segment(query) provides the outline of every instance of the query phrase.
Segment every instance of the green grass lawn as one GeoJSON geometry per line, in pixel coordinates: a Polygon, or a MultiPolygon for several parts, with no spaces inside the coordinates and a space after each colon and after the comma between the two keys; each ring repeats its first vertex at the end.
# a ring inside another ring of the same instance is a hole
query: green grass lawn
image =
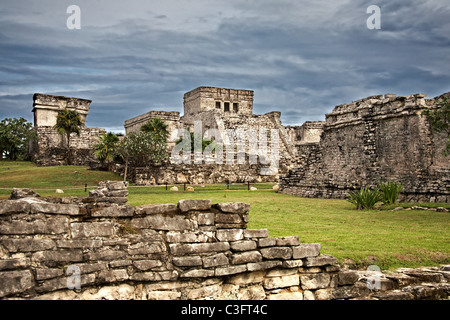
{"type": "Polygon", "coordinates": [[[62,189],[65,193],[69,192],[69,195],[85,195],[84,190],[85,183],[92,187],[97,185],[99,181],[108,180],[121,180],[120,177],[110,172],[89,170],[87,167],[73,166],[39,167],[30,162],[22,161],[6,161],[0,161],[0,199],[4,199],[8,198],[12,188],[31,188],[37,192],[42,196],[57,196],[55,189],[62,189]]]}
{"type": "MultiPolygon", "coordinates": [[[[391,269],[400,267],[434,266],[442,264],[450,264],[450,213],[413,210],[390,211],[394,207],[401,206],[410,207],[414,204],[399,204],[378,210],[354,210],[352,205],[344,200],[310,199],[279,194],[271,190],[272,184],[258,184],[258,191],[248,191],[245,185],[232,185],[228,191],[225,185],[195,186],[195,192],[183,192],[183,186],[178,186],[181,191],[173,192],[163,187],[141,187],[129,186],[129,205],[139,205],[157,203],[176,203],[182,199],[210,199],[213,203],[224,202],[246,202],[251,204],[249,228],[268,228],[270,236],[287,236],[298,235],[303,243],[321,243],[323,253],[335,256],[341,264],[347,264],[356,268],[365,268],[369,265],[376,265],[383,269],[391,269]]],[[[84,188],[85,183],[91,186],[102,180],[121,180],[118,176],[105,172],[90,171],[83,167],[62,167],[38,168],[29,163],[23,162],[14,163],[0,162],[0,188],[31,187],[44,196],[56,196],[53,189],[66,186],[83,187],[78,190],[65,189],[64,196],[75,195],[86,195],[84,188]],[[37,190],[41,188],[52,190],[37,190]]],[[[450,204],[415,204],[422,206],[442,206],[450,208],[450,204]]],[[[10,190],[3,190],[0,197],[4,199],[8,197],[10,190]]]]}

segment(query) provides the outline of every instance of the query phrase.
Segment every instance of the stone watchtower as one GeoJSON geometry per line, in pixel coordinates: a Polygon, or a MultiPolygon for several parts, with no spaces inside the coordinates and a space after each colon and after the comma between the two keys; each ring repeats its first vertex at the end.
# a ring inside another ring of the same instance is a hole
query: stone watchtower
{"type": "Polygon", "coordinates": [[[251,115],[253,112],[253,102],[254,92],[250,90],[245,90],[205,87],[199,87],[189,92],[185,93],[184,98],[184,116],[188,118],[194,117],[200,113],[210,111],[214,111],[223,113],[223,116],[227,116],[239,114],[240,115],[251,115]]]}
{"type": "Polygon", "coordinates": [[[90,109],[91,100],[60,96],[49,95],[37,93],[33,96],[34,125],[37,138],[30,146],[30,152],[32,160],[37,164],[42,166],[61,165],[65,163],[67,149],[66,142],[61,136],[53,127],[56,124],[58,112],[66,108],[70,110],[74,110],[79,113],[83,126],[80,131],[80,135],[72,134],[70,144],[72,155],[72,160],[74,165],[90,165],[97,162],[92,150],[94,144],[98,143],[98,138],[105,131],[102,129],[85,127],[86,118],[90,109]]]}
{"type": "Polygon", "coordinates": [[[53,127],[56,123],[56,117],[59,111],[63,110],[65,108],[72,110],[76,110],[80,115],[82,121],[84,124],[90,108],[91,100],[60,96],[47,95],[39,93],[33,95],[33,101],[34,123],[35,127],[53,127]]]}

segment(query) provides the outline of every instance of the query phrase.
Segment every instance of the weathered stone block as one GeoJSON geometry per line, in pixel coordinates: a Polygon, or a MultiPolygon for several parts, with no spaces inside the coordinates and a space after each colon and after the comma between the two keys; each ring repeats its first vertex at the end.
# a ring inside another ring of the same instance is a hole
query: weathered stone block
{"type": "Polygon", "coordinates": [[[234,266],[223,267],[217,268],[215,270],[215,276],[224,276],[233,274],[242,273],[247,271],[247,266],[245,265],[236,265],[234,266]]]}
{"type": "Polygon", "coordinates": [[[58,268],[37,268],[35,271],[37,281],[50,279],[62,276],[64,275],[64,271],[62,269],[58,268]]]}
{"type": "Polygon", "coordinates": [[[248,252],[237,253],[232,255],[231,262],[231,263],[235,265],[240,264],[252,263],[261,262],[262,260],[262,256],[260,252],[258,251],[246,251],[248,252]]]}
{"type": "Polygon", "coordinates": [[[137,215],[143,215],[162,214],[168,214],[178,212],[178,207],[174,204],[152,204],[148,205],[138,206],[135,209],[137,215]]]}
{"type": "Polygon", "coordinates": [[[291,259],[292,255],[292,248],[290,247],[271,247],[269,248],[265,248],[261,249],[261,253],[264,258],[267,259],[281,259],[286,260],[291,259]]]}
{"type": "Polygon", "coordinates": [[[357,271],[351,270],[341,270],[338,274],[338,285],[351,285],[357,282],[359,278],[359,274],[357,271]]]}
{"type": "Polygon", "coordinates": [[[60,217],[62,218],[50,218],[43,220],[24,221],[22,220],[2,221],[0,225],[0,234],[22,235],[27,234],[31,235],[40,234],[60,234],[68,232],[68,222],[67,218],[60,217]]]}
{"type": "Polygon", "coordinates": [[[29,213],[31,205],[27,202],[18,200],[6,200],[0,202],[0,215],[6,214],[17,213],[29,213]]]}
{"type": "Polygon", "coordinates": [[[184,256],[180,257],[174,257],[173,260],[173,264],[177,266],[191,267],[196,266],[202,266],[202,258],[199,256],[184,256]]]}
{"type": "Polygon", "coordinates": [[[133,264],[138,270],[143,271],[147,271],[153,268],[162,266],[164,264],[159,260],[136,260],[138,261],[134,261],[133,264]]]}
{"type": "Polygon", "coordinates": [[[276,294],[272,294],[268,296],[268,300],[304,300],[304,298],[303,293],[299,292],[283,291],[285,292],[283,292],[276,294]]]}
{"type": "Polygon", "coordinates": [[[217,239],[220,241],[235,241],[242,240],[243,238],[243,229],[228,229],[226,230],[217,230],[216,235],[217,239]]]}
{"type": "Polygon", "coordinates": [[[94,211],[91,212],[91,216],[94,217],[131,217],[133,216],[135,211],[133,207],[129,205],[119,205],[121,206],[116,206],[106,207],[100,210],[94,211]]]}
{"type": "Polygon", "coordinates": [[[256,271],[252,272],[249,272],[236,275],[231,277],[228,281],[229,283],[240,286],[246,286],[250,284],[258,283],[262,283],[264,276],[265,272],[263,271],[256,271]]]}
{"type": "Polygon", "coordinates": [[[190,270],[185,272],[180,275],[180,278],[195,278],[199,277],[200,278],[209,277],[213,277],[214,275],[214,270],[197,269],[195,270],[190,270]]]}
{"type": "Polygon", "coordinates": [[[102,237],[108,237],[112,236],[116,234],[116,230],[114,224],[110,222],[75,222],[70,224],[72,238],[77,239],[81,238],[102,237]]]}
{"type": "Polygon", "coordinates": [[[171,291],[152,291],[147,293],[147,300],[179,300],[181,297],[181,292],[171,291]]]}
{"type": "Polygon", "coordinates": [[[8,251],[12,253],[17,252],[32,252],[48,250],[55,248],[55,243],[53,240],[39,239],[31,238],[33,239],[4,239],[0,241],[0,242],[8,251]]]}
{"type": "Polygon", "coordinates": [[[103,250],[94,252],[90,252],[86,254],[86,259],[89,261],[106,261],[119,260],[126,257],[126,253],[122,250],[105,249],[103,250]]]}
{"type": "Polygon", "coordinates": [[[222,211],[222,212],[231,213],[245,214],[249,212],[250,208],[250,204],[246,203],[239,203],[235,202],[233,203],[219,203],[216,205],[218,209],[222,211]]]}
{"type": "Polygon", "coordinates": [[[11,259],[8,259],[0,260],[0,270],[11,270],[25,268],[29,266],[30,264],[30,259],[26,258],[15,258],[11,259]]]}
{"type": "Polygon", "coordinates": [[[230,214],[232,213],[225,214],[218,213],[216,216],[215,220],[216,224],[240,224],[243,222],[241,216],[238,214],[230,214]]]}
{"type": "Polygon", "coordinates": [[[247,265],[248,271],[253,271],[264,270],[282,266],[283,261],[275,260],[273,261],[265,261],[254,263],[248,263],[247,265]]]}
{"type": "Polygon", "coordinates": [[[293,259],[301,259],[309,257],[315,257],[319,255],[321,249],[321,245],[317,243],[312,243],[310,244],[299,244],[298,246],[294,247],[293,248],[293,259]]]}
{"type": "Polygon", "coordinates": [[[211,232],[175,232],[169,231],[166,235],[167,242],[174,243],[183,243],[181,242],[188,243],[192,243],[207,242],[213,239],[213,233],[211,232]]]}
{"type": "Polygon", "coordinates": [[[83,261],[83,254],[81,250],[77,249],[75,250],[65,250],[47,251],[43,251],[37,252],[32,255],[32,261],[38,263],[49,266],[55,266],[61,264],[74,263],[83,261]]]}
{"type": "Polygon", "coordinates": [[[300,280],[302,288],[302,289],[307,290],[323,289],[329,287],[330,285],[331,280],[331,276],[329,274],[325,273],[319,273],[315,274],[304,274],[300,275],[300,280]]]}
{"type": "Polygon", "coordinates": [[[33,287],[33,277],[32,273],[28,270],[22,271],[14,271],[0,272],[0,298],[10,295],[21,293],[33,287]]]}
{"type": "Polygon", "coordinates": [[[271,237],[267,237],[269,238],[264,238],[258,239],[258,247],[268,247],[275,246],[276,244],[276,239],[271,237]]]}
{"type": "Polygon", "coordinates": [[[148,228],[158,230],[177,231],[192,230],[197,228],[197,225],[191,220],[187,219],[183,216],[167,216],[156,214],[140,218],[134,218],[131,222],[131,226],[135,228],[148,228]]]}
{"type": "Polygon", "coordinates": [[[197,211],[205,210],[209,210],[211,207],[211,200],[180,200],[178,203],[178,207],[181,211],[182,212],[186,212],[192,210],[199,210],[197,211]]]}
{"type": "Polygon", "coordinates": [[[305,259],[304,265],[307,267],[319,266],[332,265],[337,263],[337,259],[335,257],[328,255],[322,254],[316,257],[309,257],[305,259]]]}
{"type": "Polygon", "coordinates": [[[246,229],[248,230],[244,230],[244,238],[267,238],[268,236],[268,230],[266,229],[246,229]]]}
{"type": "Polygon", "coordinates": [[[283,261],[283,267],[286,268],[297,268],[302,266],[303,265],[303,261],[300,259],[296,260],[289,260],[283,261]]]}
{"type": "Polygon", "coordinates": [[[102,240],[93,240],[88,239],[84,240],[57,240],[55,245],[59,248],[64,248],[71,249],[75,248],[88,249],[100,248],[103,244],[102,240]]]}
{"type": "Polygon", "coordinates": [[[291,236],[287,237],[276,237],[276,245],[279,246],[296,246],[300,244],[300,241],[298,236],[291,236]]]}
{"type": "Polygon", "coordinates": [[[195,244],[197,243],[191,244],[170,244],[169,247],[172,254],[177,255],[183,255],[195,253],[199,253],[216,252],[226,251],[230,249],[230,246],[228,242],[217,242],[215,243],[201,243],[195,244]]]}
{"type": "Polygon", "coordinates": [[[166,251],[166,249],[165,245],[161,242],[154,242],[152,243],[139,243],[132,245],[131,244],[128,248],[128,254],[132,255],[144,255],[157,253],[161,253],[166,251]]]}
{"type": "Polygon", "coordinates": [[[79,215],[80,211],[78,205],[66,204],[41,203],[39,202],[37,203],[33,203],[30,205],[30,209],[31,213],[44,213],[51,214],[72,215],[79,215]]]}
{"type": "Polygon", "coordinates": [[[204,256],[202,257],[203,263],[203,267],[206,268],[219,266],[228,265],[229,263],[229,261],[226,255],[222,253],[218,253],[220,254],[217,254],[209,256],[204,256]]]}
{"type": "Polygon", "coordinates": [[[263,284],[265,289],[270,290],[294,286],[298,286],[299,284],[299,276],[294,274],[295,275],[291,275],[279,277],[272,277],[264,279],[264,283],[263,284]]]}
{"type": "Polygon", "coordinates": [[[231,249],[234,251],[246,251],[255,250],[257,247],[256,242],[252,240],[242,240],[238,241],[230,242],[231,249]]]}
{"type": "Polygon", "coordinates": [[[213,226],[215,223],[215,213],[211,212],[207,212],[209,213],[199,213],[197,216],[198,221],[198,225],[202,225],[213,226]]]}

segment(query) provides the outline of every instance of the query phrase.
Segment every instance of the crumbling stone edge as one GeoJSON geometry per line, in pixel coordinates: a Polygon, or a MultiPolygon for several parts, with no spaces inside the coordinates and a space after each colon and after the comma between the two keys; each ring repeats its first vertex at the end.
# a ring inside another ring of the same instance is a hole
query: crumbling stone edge
{"type": "Polygon", "coordinates": [[[127,204],[127,186],[124,182],[101,182],[99,187],[91,192],[89,197],[43,198],[31,191],[14,190],[11,200],[0,201],[0,299],[78,299],[85,300],[104,299],[195,300],[199,299],[230,300],[272,300],[399,299],[413,300],[430,299],[448,299],[450,290],[450,265],[439,268],[402,269],[395,273],[384,273],[341,269],[335,257],[322,253],[319,243],[301,243],[298,236],[280,237],[269,237],[267,229],[247,229],[250,207],[248,203],[222,203],[212,204],[210,200],[182,200],[176,204],[156,204],[133,207],[127,204]]]}

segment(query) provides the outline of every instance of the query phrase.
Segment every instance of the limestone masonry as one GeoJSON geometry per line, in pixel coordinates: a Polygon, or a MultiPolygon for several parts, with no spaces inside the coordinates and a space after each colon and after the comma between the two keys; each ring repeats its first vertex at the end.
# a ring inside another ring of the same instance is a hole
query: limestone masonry
{"type": "Polygon", "coordinates": [[[395,273],[382,274],[371,271],[356,271],[340,269],[336,258],[321,252],[320,243],[301,243],[299,236],[269,237],[267,229],[246,229],[251,216],[250,205],[245,203],[224,203],[212,204],[210,200],[182,200],[175,204],[156,204],[133,207],[127,204],[127,184],[122,182],[102,182],[97,189],[91,191],[89,197],[43,198],[30,190],[14,189],[10,200],[0,201],[0,299],[113,299],[186,300],[209,299],[245,300],[280,299],[312,300],[347,299],[447,299],[450,292],[450,267],[419,269],[403,269],[395,273]]]}
{"type": "Polygon", "coordinates": [[[326,115],[326,120],[322,127],[323,132],[319,141],[304,145],[298,146],[300,165],[280,180],[280,192],[306,197],[345,198],[348,192],[363,187],[375,187],[379,181],[394,181],[403,183],[405,187],[400,200],[410,202],[450,202],[450,160],[445,155],[446,137],[433,131],[427,118],[421,114],[425,108],[435,108],[435,102],[450,94],[448,93],[434,99],[426,100],[424,94],[418,94],[405,97],[398,97],[393,94],[365,98],[349,104],[337,106],[331,113],[326,115]]]}
{"type": "MultiPolygon", "coordinates": [[[[238,143],[232,146],[232,163],[207,162],[208,158],[201,158],[199,163],[176,163],[172,157],[166,164],[149,168],[128,168],[128,180],[141,185],[164,184],[187,184],[266,182],[280,182],[280,192],[306,197],[345,198],[348,192],[363,187],[374,187],[380,181],[394,181],[403,183],[405,187],[401,201],[450,202],[450,163],[444,153],[447,137],[432,131],[428,118],[422,115],[424,109],[436,108],[436,102],[445,97],[449,97],[450,93],[431,99],[425,99],[426,95],[417,94],[404,97],[391,94],[369,97],[347,104],[336,106],[332,112],[326,115],[326,121],[309,121],[300,126],[284,126],[281,121],[281,113],[276,111],[260,115],[253,114],[254,91],[220,88],[200,87],[184,94],[184,113],[153,110],[125,121],[124,125],[127,134],[137,131],[152,118],[160,118],[167,124],[170,135],[168,139],[169,153],[176,144],[182,129],[194,130],[195,126],[201,125],[201,133],[207,135],[213,128],[220,135],[224,144],[236,139],[238,129],[244,131],[248,135],[242,144],[245,149],[244,162],[238,163],[238,143]],[[266,156],[251,150],[257,144],[249,141],[256,136],[264,138],[268,152],[266,156]],[[279,157],[277,162],[263,161],[275,154],[279,157]],[[248,161],[254,156],[257,162],[248,161]],[[276,132],[276,136],[271,135],[272,130],[276,132]]],[[[39,138],[32,148],[33,160],[40,165],[56,165],[64,163],[65,142],[52,127],[57,111],[65,107],[79,111],[85,120],[89,110],[90,100],[35,94],[34,99],[35,127],[39,138]]],[[[71,145],[74,155],[74,164],[91,165],[97,163],[91,148],[105,130],[84,127],[79,137],[73,134],[71,145]]],[[[124,166],[117,165],[114,170],[121,175],[124,171],[124,166]]]]}
{"type": "MultiPolygon", "coordinates": [[[[46,166],[63,165],[65,162],[66,147],[67,142],[53,127],[56,123],[56,117],[59,111],[65,108],[77,111],[80,115],[83,124],[86,122],[86,118],[90,109],[91,100],[68,97],[48,95],[36,93],[33,98],[34,123],[37,139],[30,145],[30,151],[32,159],[37,165],[46,166]]],[[[98,138],[106,131],[98,128],[87,128],[83,126],[79,136],[73,133],[71,136],[70,146],[72,150],[72,161],[74,165],[89,165],[97,162],[92,150],[94,144],[98,143],[98,138]]]]}

